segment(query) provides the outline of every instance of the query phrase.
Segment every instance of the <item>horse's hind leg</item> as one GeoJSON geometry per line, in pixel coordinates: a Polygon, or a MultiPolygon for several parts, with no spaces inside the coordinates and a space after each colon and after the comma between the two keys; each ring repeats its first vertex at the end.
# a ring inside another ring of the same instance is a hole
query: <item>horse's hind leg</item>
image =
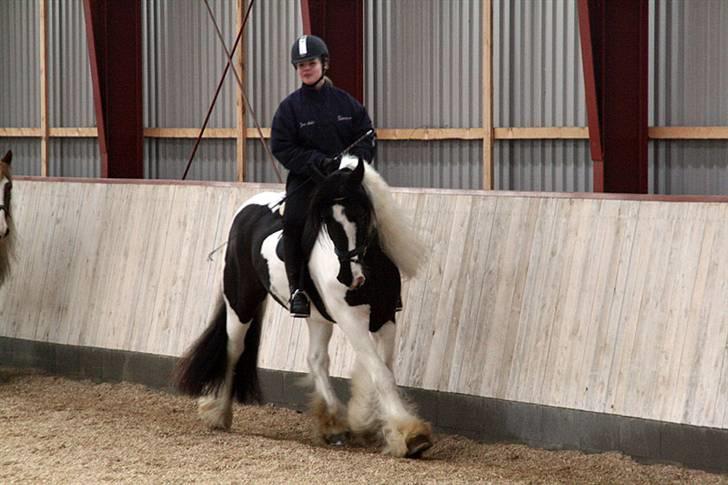
{"type": "MultiPolygon", "coordinates": [[[[368,411],[366,402],[374,395],[378,402],[378,416],[381,421],[383,438],[385,443],[384,452],[397,457],[417,457],[432,444],[430,425],[417,417],[405,404],[399,394],[393,374],[386,362],[386,356],[380,354],[379,348],[389,351],[389,342],[385,340],[378,346],[371,337],[367,328],[368,319],[340,319],[339,323],[356,352],[359,377],[367,376],[368,380],[360,378],[357,385],[362,389],[356,391],[360,397],[356,398],[362,403],[361,407],[368,411]]],[[[371,423],[367,422],[366,416],[362,419],[356,417],[357,409],[348,415],[357,423],[350,422],[350,426],[363,426],[365,430],[371,423]]],[[[393,326],[388,328],[385,332],[392,332],[393,326]]],[[[391,365],[391,353],[389,359],[391,365]]]]}
{"type": "Polygon", "coordinates": [[[262,287],[251,291],[243,291],[244,298],[234,299],[234,306],[225,295],[225,331],[227,338],[225,349],[224,376],[219,385],[210,393],[200,397],[198,401],[198,412],[201,419],[211,428],[228,429],[232,426],[232,401],[236,395],[239,401],[258,400],[259,395],[256,366],[257,354],[260,336],[261,319],[264,309],[265,293],[262,287]]]}
{"type": "Polygon", "coordinates": [[[334,392],[329,376],[329,361],[328,346],[332,335],[333,327],[329,322],[309,318],[307,320],[309,335],[309,346],[307,359],[314,385],[311,408],[313,413],[317,420],[318,431],[321,437],[329,444],[342,445],[345,441],[348,428],[344,414],[344,408],[334,392]]]}

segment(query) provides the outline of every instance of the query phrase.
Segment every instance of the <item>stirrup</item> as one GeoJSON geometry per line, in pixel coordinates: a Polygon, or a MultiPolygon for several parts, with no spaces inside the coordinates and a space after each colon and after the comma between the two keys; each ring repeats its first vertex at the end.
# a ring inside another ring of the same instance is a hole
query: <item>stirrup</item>
{"type": "Polygon", "coordinates": [[[290,299],[289,310],[292,317],[297,318],[306,318],[310,317],[310,304],[308,295],[305,291],[298,289],[293,292],[293,293],[290,299]]]}

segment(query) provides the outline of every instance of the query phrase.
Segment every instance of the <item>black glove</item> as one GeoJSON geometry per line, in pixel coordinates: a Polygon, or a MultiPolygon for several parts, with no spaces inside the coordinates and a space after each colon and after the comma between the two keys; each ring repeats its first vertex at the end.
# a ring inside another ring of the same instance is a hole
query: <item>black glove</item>
{"type": "Polygon", "coordinates": [[[309,165],[309,172],[312,179],[317,182],[321,182],[329,175],[339,167],[340,161],[340,156],[335,158],[325,158],[313,161],[309,165]]]}

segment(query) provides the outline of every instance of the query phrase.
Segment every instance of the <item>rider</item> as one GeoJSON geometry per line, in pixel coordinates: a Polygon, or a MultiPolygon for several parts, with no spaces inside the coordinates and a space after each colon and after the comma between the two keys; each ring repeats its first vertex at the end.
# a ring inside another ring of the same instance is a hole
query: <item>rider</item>
{"type": "MultiPolygon", "coordinates": [[[[308,256],[300,244],[311,194],[317,183],[337,167],[340,160],[334,158],[372,128],[372,122],[365,108],[348,93],[335,87],[326,75],[329,65],[329,54],[327,46],[321,38],[311,35],[303,35],[294,42],[291,51],[291,62],[302,83],[301,87],[286,97],[280,104],[273,118],[271,133],[271,148],[274,155],[289,171],[286,183],[287,198],[283,219],[283,237],[285,264],[291,292],[289,311],[293,317],[310,317],[310,299],[304,290],[307,274],[307,264],[308,256]]],[[[349,153],[371,163],[375,154],[375,142],[373,134],[350,149],[349,153]]]]}

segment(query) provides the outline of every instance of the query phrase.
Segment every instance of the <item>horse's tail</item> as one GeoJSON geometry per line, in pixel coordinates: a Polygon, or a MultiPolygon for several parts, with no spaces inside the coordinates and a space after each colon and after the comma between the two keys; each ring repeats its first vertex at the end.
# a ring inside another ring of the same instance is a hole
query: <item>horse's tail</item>
{"type": "MultiPolygon", "coordinates": [[[[212,319],[206,330],[178,361],[173,376],[173,383],[180,392],[195,397],[215,393],[224,384],[228,363],[228,338],[226,326],[226,307],[221,297],[212,319]]],[[[261,396],[257,373],[257,360],[260,341],[263,305],[260,305],[253,318],[245,337],[244,351],[238,360],[233,371],[232,396],[241,402],[259,402],[261,396]]]]}

